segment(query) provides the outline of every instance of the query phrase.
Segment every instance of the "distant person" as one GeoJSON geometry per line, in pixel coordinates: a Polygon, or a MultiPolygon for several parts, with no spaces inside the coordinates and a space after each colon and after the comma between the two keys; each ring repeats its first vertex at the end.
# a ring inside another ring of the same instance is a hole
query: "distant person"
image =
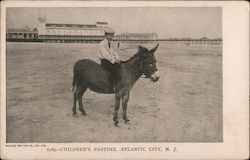
{"type": "Polygon", "coordinates": [[[120,46],[120,42],[118,42],[117,47],[118,49],[120,46]]]}
{"type": "MultiPolygon", "coordinates": [[[[111,42],[113,38],[113,36],[111,35],[105,35],[105,39],[99,43],[101,44],[98,45],[99,53],[99,57],[101,61],[101,65],[106,69],[110,71],[111,75],[111,80],[115,88],[115,85],[120,78],[120,64],[119,64],[121,61],[111,42]]],[[[114,89],[113,87],[112,90],[114,89]]]]}

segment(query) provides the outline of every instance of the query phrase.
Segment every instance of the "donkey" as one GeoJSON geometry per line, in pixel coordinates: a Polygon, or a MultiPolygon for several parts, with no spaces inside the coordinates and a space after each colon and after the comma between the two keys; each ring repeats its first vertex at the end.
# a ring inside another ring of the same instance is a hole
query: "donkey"
{"type": "Polygon", "coordinates": [[[127,105],[129,98],[130,91],[137,80],[144,74],[146,78],[150,78],[154,82],[158,81],[160,77],[156,65],[156,60],[154,54],[159,44],[157,44],[153,49],[149,50],[146,48],[139,45],[138,52],[132,57],[128,60],[120,62],[120,80],[116,82],[115,86],[111,80],[111,76],[110,72],[102,67],[102,66],[91,60],[87,59],[80,60],[75,63],[74,68],[74,74],[72,88],[74,92],[73,115],[74,117],[76,114],[76,102],[78,101],[79,105],[79,109],[82,113],[82,115],[86,115],[86,112],[83,107],[82,100],[83,95],[88,88],[93,91],[98,93],[111,94],[115,94],[115,108],[113,116],[114,124],[116,126],[118,126],[118,121],[117,117],[121,99],[122,103],[123,112],[122,116],[125,123],[129,122],[126,113],[127,105]],[[111,91],[110,88],[114,88],[111,91]]]}

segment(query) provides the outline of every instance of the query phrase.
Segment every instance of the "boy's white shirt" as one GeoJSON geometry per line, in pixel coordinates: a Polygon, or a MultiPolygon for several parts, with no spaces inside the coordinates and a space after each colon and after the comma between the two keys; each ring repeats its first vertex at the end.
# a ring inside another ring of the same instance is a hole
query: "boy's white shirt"
{"type": "Polygon", "coordinates": [[[110,41],[110,47],[109,49],[108,41],[109,40],[105,39],[98,45],[99,53],[99,58],[101,59],[105,59],[109,61],[110,61],[113,65],[118,58],[119,60],[119,57],[117,53],[114,49],[114,47],[110,41]]]}

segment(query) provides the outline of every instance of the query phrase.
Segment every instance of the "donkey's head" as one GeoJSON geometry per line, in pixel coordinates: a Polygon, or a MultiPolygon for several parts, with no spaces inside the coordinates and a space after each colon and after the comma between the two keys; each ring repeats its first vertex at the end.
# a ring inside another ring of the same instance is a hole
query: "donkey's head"
{"type": "Polygon", "coordinates": [[[160,77],[159,74],[158,70],[156,66],[156,60],[154,54],[157,48],[158,48],[159,42],[153,49],[149,50],[146,48],[139,45],[139,52],[138,52],[141,57],[143,58],[143,62],[141,68],[141,69],[143,73],[146,77],[151,79],[154,82],[158,81],[160,77]]]}

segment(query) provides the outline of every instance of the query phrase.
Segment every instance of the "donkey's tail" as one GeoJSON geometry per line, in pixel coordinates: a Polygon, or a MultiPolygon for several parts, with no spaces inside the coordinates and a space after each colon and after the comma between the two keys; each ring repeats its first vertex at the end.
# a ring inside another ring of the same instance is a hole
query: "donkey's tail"
{"type": "Polygon", "coordinates": [[[71,91],[74,92],[75,90],[75,85],[74,80],[71,88],[71,91]]]}
{"type": "Polygon", "coordinates": [[[71,90],[73,93],[75,90],[76,82],[77,76],[76,78],[77,74],[74,70],[73,80],[71,90]]]}

